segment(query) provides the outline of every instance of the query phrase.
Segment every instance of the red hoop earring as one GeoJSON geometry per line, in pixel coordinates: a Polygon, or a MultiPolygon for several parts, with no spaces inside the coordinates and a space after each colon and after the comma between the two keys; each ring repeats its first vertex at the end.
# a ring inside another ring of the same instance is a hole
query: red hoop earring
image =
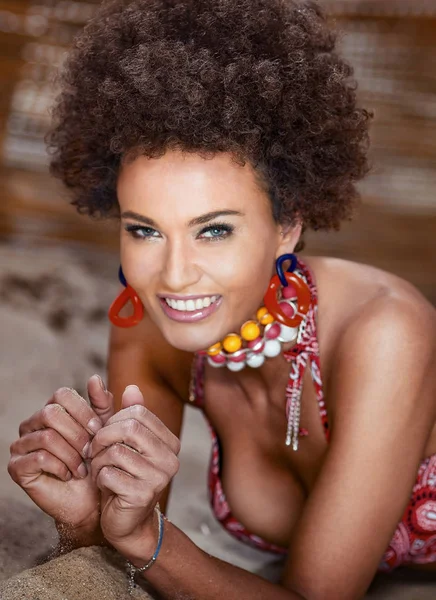
{"type": "Polygon", "coordinates": [[[310,289],[306,283],[302,278],[291,272],[283,272],[282,263],[286,260],[290,259],[292,263],[291,267],[292,271],[296,265],[296,259],[294,255],[283,255],[277,260],[276,267],[278,274],[273,276],[271,280],[267,291],[264,298],[264,304],[268,311],[274,318],[278,322],[289,327],[298,327],[310,308],[311,298],[310,289]],[[290,306],[289,302],[284,302],[285,299],[289,299],[292,297],[296,298],[297,307],[294,313],[290,315],[290,306]],[[278,298],[278,290],[282,288],[281,298],[278,298]]]}
{"type": "Polygon", "coordinates": [[[127,282],[124,276],[121,265],[119,271],[119,281],[126,287],[118,296],[111,305],[108,312],[109,320],[116,326],[126,328],[137,325],[143,318],[144,314],[144,308],[140,299],[135,291],[127,282]],[[126,317],[120,317],[119,314],[129,301],[131,301],[134,311],[133,315],[126,317]]]}

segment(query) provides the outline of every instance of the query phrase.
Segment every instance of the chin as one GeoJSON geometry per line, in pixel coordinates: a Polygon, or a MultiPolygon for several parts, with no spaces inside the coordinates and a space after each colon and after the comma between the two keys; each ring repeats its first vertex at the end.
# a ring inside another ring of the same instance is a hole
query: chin
{"type": "Polygon", "coordinates": [[[179,350],[193,353],[206,350],[211,344],[204,343],[204,342],[193,339],[188,339],[184,336],[178,336],[170,335],[168,336],[164,335],[168,343],[173,347],[179,350]]]}
{"type": "Polygon", "coordinates": [[[164,327],[161,331],[167,342],[173,347],[181,351],[192,352],[204,351],[212,345],[221,339],[219,335],[211,336],[210,331],[201,333],[198,331],[196,332],[192,326],[184,325],[185,331],[176,332],[174,327],[164,327]]]}

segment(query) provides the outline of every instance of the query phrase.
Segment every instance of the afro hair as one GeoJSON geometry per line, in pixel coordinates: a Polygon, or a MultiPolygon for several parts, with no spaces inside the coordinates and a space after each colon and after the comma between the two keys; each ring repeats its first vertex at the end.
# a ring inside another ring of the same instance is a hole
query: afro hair
{"type": "Polygon", "coordinates": [[[119,211],[116,190],[117,175],[123,160],[137,156],[160,157],[171,147],[212,157],[216,152],[228,152],[242,165],[248,160],[260,175],[271,200],[274,219],[292,222],[298,217],[307,228],[318,229],[338,228],[341,221],[350,217],[358,195],[355,184],[368,170],[368,128],[371,115],[357,104],[352,68],[336,51],[337,35],[317,2],[286,0],[112,0],[103,3],[98,12],[77,37],[59,76],[61,88],[52,111],[53,125],[47,136],[51,173],[62,180],[72,194],[72,203],[82,213],[98,217],[117,215],[119,211]]]}

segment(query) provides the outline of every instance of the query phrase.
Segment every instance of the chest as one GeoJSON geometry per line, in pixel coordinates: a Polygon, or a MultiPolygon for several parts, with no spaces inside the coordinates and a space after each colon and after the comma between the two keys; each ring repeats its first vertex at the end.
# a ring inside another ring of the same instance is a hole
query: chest
{"type": "Polygon", "coordinates": [[[277,361],[271,370],[271,377],[260,377],[254,369],[246,370],[245,377],[241,380],[241,373],[233,374],[224,369],[206,368],[204,380],[204,412],[219,442],[220,476],[223,490],[234,516],[250,530],[279,544],[284,545],[299,514],[323,461],[327,445],[321,419],[316,387],[313,382],[310,366],[306,366],[302,378],[297,382],[301,392],[301,412],[300,425],[310,433],[306,436],[299,438],[299,448],[297,452],[285,444],[287,426],[286,409],[286,391],[290,383],[290,375],[295,376],[295,368],[284,360],[277,361]]]}

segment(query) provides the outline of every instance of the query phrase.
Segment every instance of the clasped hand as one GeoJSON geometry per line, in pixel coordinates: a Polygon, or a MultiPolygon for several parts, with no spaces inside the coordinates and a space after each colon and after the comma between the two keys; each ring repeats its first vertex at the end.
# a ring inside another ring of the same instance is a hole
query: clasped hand
{"type": "Polygon", "coordinates": [[[59,389],[42,409],[20,424],[20,438],[12,443],[8,470],[12,478],[44,512],[53,517],[60,531],[78,540],[85,539],[90,543],[99,543],[103,538],[129,559],[148,560],[155,550],[157,529],[153,521],[154,508],[161,493],[178,471],[180,443],[177,437],[150,411],[145,408],[142,392],[135,386],[128,386],[123,394],[121,410],[115,414],[113,395],[105,389],[100,379],[94,375],[88,382],[89,403],[73,390],[66,388],[59,389]]]}
{"type": "Polygon", "coordinates": [[[145,408],[142,394],[136,386],[128,386],[123,396],[122,409],[108,420],[103,428],[96,433],[90,445],[88,455],[91,462],[91,475],[101,492],[101,528],[106,539],[124,555],[142,556],[145,561],[152,555],[156,544],[156,527],[153,521],[154,508],[161,493],[178,471],[179,463],[177,456],[180,450],[180,441],[152,412],[145,408]]]}

